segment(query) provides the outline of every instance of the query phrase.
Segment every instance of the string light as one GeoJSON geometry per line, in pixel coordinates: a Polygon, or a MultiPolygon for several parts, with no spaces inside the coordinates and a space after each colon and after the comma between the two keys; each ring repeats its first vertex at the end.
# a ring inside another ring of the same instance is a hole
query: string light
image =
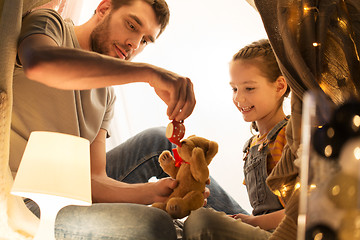
{"type": "Polygon", "coordinates": [[[334,129],[330,127],[327,131],[327,135],[329,138],[333,138],[335,134],[335,133],[334,129]]]}
{"type": "Polygon", "coordinates": [[[281,191],[282,196],[286,196],[286,194],[288,189],[286,185],[283,185],[281,191]]]}
{"type": "Polygon", "coordinates": [[[324,238],[322,237],[324,237],[323,233],[320,232],[316,234],[314,238],[314,240],[323,240],[324,238]]]}
{"type": "Polygon", "coordinates": [[[287,191],[291,189],[291,187],[290,189],[287,185],[283,184],[285,185],[282,185],[280,189],[273,191],[273,193],[279,197],[284,197],[282,198],[286,197],[287,193],[287,191]]]}
{"type": "Polygon", "coordinates": [[[310,7],[306,6],[303,8],[304,12],[308,12],[312,10],[316,10],[314,11],[318,12],[318,8],[316,7],[310,7]]]}
{"type": "Polygon", "coordinates": [[[353,124],[356,126],[354,127],[359,127],[360,125],[360,116],[359,115],[355,115],[353,118],[353,124]]]}
{"type": "Polygon", "coordinates": [[[354,155],[356,160],[360,160],[360,147],[356,147],[354,150],[354,155]]]}
{"type": "Polygon", "coordinates": [[[339,24],[340,27],[344,29],[348,28],[347,27],[347,23],[346,20],[342,19],[338,17],[337,20],[339,24]]]}
{"type": "Polygon", "coordinates": [[[332,155],[333,151],[333,149],[331,145],[327,145],[324,150],[324,153],[326,157],[330,157],[332,155]]]}
{"type": "Polygon", "coordinates": [[[331,190],[331,194],[334,196],[340,195],[339,194],[341,189],[339,185],[335,185],[331,190]]]}

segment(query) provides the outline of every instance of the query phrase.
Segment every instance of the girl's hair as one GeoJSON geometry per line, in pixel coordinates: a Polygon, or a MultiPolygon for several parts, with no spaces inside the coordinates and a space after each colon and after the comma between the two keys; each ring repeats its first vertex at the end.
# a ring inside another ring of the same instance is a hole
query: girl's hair
{"type": "MultiPolygon", "coordinates": [[[[253,42],[246,46],[241,49],[233,56],[232,61],[240,60],[244,60],[248,62],[261,67],[260,69],[263,76],[267,78],[271,82],[275,82],[278,77],[282,75],[279,67],[274,53],[268,39],[263,39],[253,42]]],[[[289,85],[287,89],[282,98],[280,108],[282,105],[283,99],[289,95],[290,91],[289,85]]],[[[251,128],[258,132],[256,122],[252,122],[251,128]]]]}
{"type": "MultiPolygon", "coordinates": [[[[152,6],[153,9],[157,18],[158,22],[160,25],[160,31],[158,35],[159,36],[165,29],[169,22],[170,14],[170,12],[167,4],[165,0],[140,0],[145,2],[152,6]]],[[[126,5],[130,5],[134,2],[139,0],[111,0],[112,6],[114,10],[116,10],[122,6],[126,5]]]]}

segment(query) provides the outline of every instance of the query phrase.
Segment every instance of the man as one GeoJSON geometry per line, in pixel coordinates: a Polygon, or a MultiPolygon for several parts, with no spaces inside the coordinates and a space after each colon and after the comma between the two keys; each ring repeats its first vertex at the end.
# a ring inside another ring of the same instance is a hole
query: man
{"type": "MultiPolygon", "coordinates": [[[[168,106],[167,113],[170,119],[183,120],[191,114],[195,105],[195,100],[191,81],[172,72],[148,64],[128,62],[135,56],[141,52],[148,43],[154,42],[164,29],[168,22],[169,14],[165,1],[117,1],[103,0],[98,6],[93,17],[83,25],[75,27],[64,21],[54,11],[46,10],[35,11],[24,17],[22,31],[19,42],[18,55],[20,68],[16,68],[14,76],[14,104],[11,137],[10,163],[12,171],[16,172],[24,148],[30,132],[36,130],[56,131],[81,136],[90,140],[92,188],[94,202],[131,202],[145,204],[165,200],[176,185],[176,181],[166,178],[155,183],[135,184],[128,184],[109,178],[106,174],[106,161],[105,140],[109,123],[113,113],[114,94],[109,86],[137,82],[148,82],[159,96],[168,106]]],[[[171,220],[167,215],[141,205],[117,204],[96,204],[90,208],[72,207],[66,209],[58,216],[56,233],[58,238],[73,238],[77,234],[86,237],[98,238],[102,237],[138,239],[142,236],[146,236],[150,239],[175,239],[175,231],[171,220]]]]}
{"type": "Polygon", "coordinates": [[[22,31],[19,39],[18,64],[14,74],[14,103],[12,120],[10,162],[11,170],[16,173],[22,154],[31,131],[40,130],[61,132],[80,136],[88,139],[90,143],[92,190],[93,201],[99,203],[89,207],[67,207],[60,212],[56,224],[56,236],[60,238],[74,238],[79,235],[84,238],[143,239],[175,239],[175,231],[171,220],[164,212],[140,205],[126,204],[106,204],[110,203],[131,203],[148,204],[165,200],[176,186],[176,181],[166,177],[156,162],[157,157],[163,150],[172,148],[171,144],[165,139],[163,129],[151,129],[131,139],[106,155],[105,140],[109,133],[108,129],[113,113],[113,105],[115,98],[111,86],[136,82],[146,82],[153,87],[156,93],[168,106],[167,113],[169,119],[183,120],[191,114],[195,105],[195,100],[192,83],[189,79],[153,65],[142,63],[134,63],[129,61],[143,50],[148,43],[153,43],[166,27],[169,17],[169,10],[164,0],[103,0],[98,6],[93,17],[83,25],[75,27],[70,23],[62,20],[56,12],[49,10],[35,11],[24,17],[22,31]],[[162,179],[154,183],[145,183],[153,174],[162,179]],[[131,171],[141,165],[142,171],[131,171]]]}

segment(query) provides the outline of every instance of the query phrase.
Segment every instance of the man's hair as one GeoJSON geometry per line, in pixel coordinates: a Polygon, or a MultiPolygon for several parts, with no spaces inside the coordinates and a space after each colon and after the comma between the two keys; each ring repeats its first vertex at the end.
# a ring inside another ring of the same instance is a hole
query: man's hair
{"type": "Polygon", "coordinates": [[[111,0],[111,2],[113,10],[116,10],[125,5],[131,5],[133,2],[138,1],[143,1],[151,5],[155,13],[157,20],[160,25],[160,31],[158,36],[164,31],[169,22],[170,14],[170,12],[167,3],[163,0],[111,0]]]}

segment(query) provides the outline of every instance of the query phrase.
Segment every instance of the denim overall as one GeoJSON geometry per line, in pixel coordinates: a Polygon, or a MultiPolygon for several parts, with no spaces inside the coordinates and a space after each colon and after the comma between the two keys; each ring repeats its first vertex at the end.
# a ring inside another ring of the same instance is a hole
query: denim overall
{"type": "Polygon", "coordinates": [[[266,178],[268,177],[267,168],[267,158],[268,154],[270,154],[269,150],[268,143],[275,140],[280,130],[285,127],[288,121],[289,117],[288,115],[287,117],[276,125],[268,134],[265,141],[250,148],[250,145],[253,138],[249,139],[244,146],[244,150],[243,151],[245,155],[244,160],[244,173],[246,186],[249,197],[250,203],[253,209],[252,215],[260,215],[270,213],[279,210],[284,209],[278,198],[269,188],[266,183],[266,178]]]}

